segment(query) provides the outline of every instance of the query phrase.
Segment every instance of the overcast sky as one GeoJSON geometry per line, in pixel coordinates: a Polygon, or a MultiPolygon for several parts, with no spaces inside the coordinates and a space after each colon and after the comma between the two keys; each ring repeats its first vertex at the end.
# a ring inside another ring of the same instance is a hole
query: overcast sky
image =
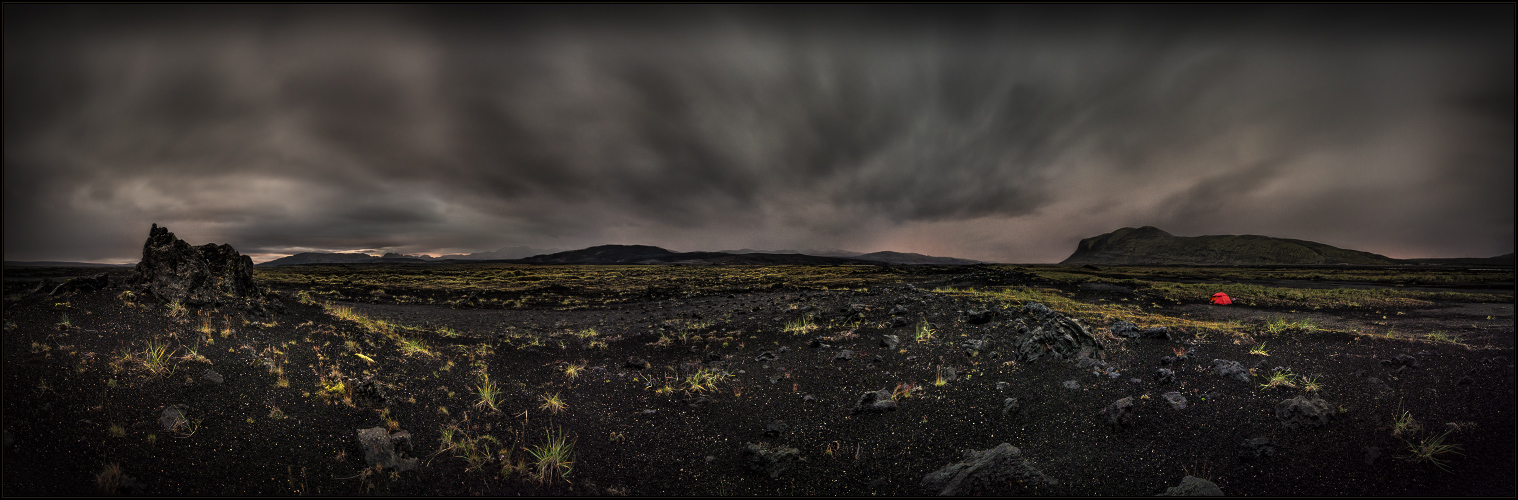
{"type": "Polygon", "coordinates": [[[360,6],[4,5],[4,260],[136,261],[153,222],[193,244],[228,243],[259,261],[303,251],[466,253],[519,245],[565,249],[612,243],[656,245],[679,251],[749,248],[887,250],[1017,263],[1058,262],[1073,252],[1079,240],[1127,226],[1153,225],[1176,235],[1251,234],[1303,239],[1395,257],[1487,257],[1514,251],[1514,5],[1248,6],[686,6],[364,5],[360,6]]]}

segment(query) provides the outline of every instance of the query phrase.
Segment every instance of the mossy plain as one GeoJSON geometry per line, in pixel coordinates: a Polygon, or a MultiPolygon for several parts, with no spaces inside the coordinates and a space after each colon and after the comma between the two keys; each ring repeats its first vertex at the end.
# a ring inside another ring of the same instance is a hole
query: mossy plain
{"type": "Polygon", "coordinates": [[[1177,483],[1187,467],[1206,461],[1228,494],[1509,494],[1512,482],[1490,472],[1511,467],[1511,449],[1499,440],[1512,423],[1511,398],[1512,318],[1438,316],[1450,305],[1510,306],[1513,296],[1489,292],[1511,282],[1512,271],[1189,268],[1079,268],[1052,266],[844,266],[830,267],[562,266],[476,264],[259,267],[255,276],[289,311],[265,319],[200,308],[187,314],[118,289],[39,301],[6,284],[6,429],[22,439],[6,451],[6,494],[92,494],[99,471],[113,463],[155,494],[630,495],[676,494],[803,495],[917,494],[921,476],[958,459],[960,450],[1011,442],[1068,486],[1057,494],[1153,494],[1177,483]],[[1057,367],[1033,367],[963,354],[959,342],[996,331],[964,322],[958,310],[1010,310],[1034,300],[1081,320],[1109,341],[1114,363],[1146,383],[1136,386],[1057,367]],[[1147,372],[1176,347],[1222,358],[1290,367],[1297,387],[1230,386],[1189,366],[1176,370],[1195,409],[1172,417],[1156,402],[1145,425],[1118,433],[1100,429],[1088,416],[1119,397],[1146,395],[1141,405],[1161,400],[1147,372]],[[1347,419],[1321,432],[1275,436],[1303,450],[1268,463],[1240,463],[1234,448],[1254,433],[1277,433],[1270,408],[1282,398],[1312,392],[1342,406],[1347,419]],[[353,430],[375,426],[409,430],[424,466],[417,472],[373,471],[354,444],[353,430]],[[745,470],[735,452],[745,440],[797,447],[807,459],[779,482],[745,470]],[[1104,327],[1118,319],[1170,327],[1178,342],[1112,339],[1104,327]],[[848,407],[862,391],[894,388],[902,409],[879,416],[849,416],[848,407]],[[1209,295],[1219,286],[1240,285],[1236,308],[1208,307],[1188,289],[1193,284],[1209,295]],[[184,404],[194,432],[155,429],[164,404],[184,404]],[[355,382],[372,376],[383,383],[391,404],[378,408],[355,396],[355,382]],[[1379,359],[1424,350],[1426,368],[1405,373],[1381,369],[1379,359]],[[1307,272],[1372,286],[1345,291],[1297,286],[1307,272]],[[1372,398],[1354,370],[1375,371],[1396,393],[1372,398]],[[1392,435],[1400,410],[1413,412],[1427,428],[1392,435]],[[1004,396],[1023,397],[1025,416],[1013,421],[999,413],[1004,396]],[[1365,445],[1406,458],[1362,466],[1365,445]],[[886,312],[896,304],[910,307],[907,326],[892,328],[886,312]],[[226,386],[201,382],[206,367],[225,375],[226,386]],[[1044,392],[1078,376],[1085,390],[1044,392]],[[883,333],[902,337],[897,351],[876,344],[883,333]],[[776,438],[764,433],[774,418],[790,423],[776,438]],[[623,366],[631,354],[651,363],[641,371],[623,366]],[[842,347],[859,353],[852,362],[832,360],[842,347]],[[1402,290],[1398,286],[1450,285],[1444,291],[1402,290]],[[920,326],[933,332],[921,342],[911,340],[920,326]],[[1248,353],[1268,342],[1269,357],[1248,353]],[[1428,280],[1425,271],[1461,279],[1428,280]],[[823,338],[834,350],[807,346],[823,338]],[[1458,443],[1461,455],[1439,451],[1458,443]]]}

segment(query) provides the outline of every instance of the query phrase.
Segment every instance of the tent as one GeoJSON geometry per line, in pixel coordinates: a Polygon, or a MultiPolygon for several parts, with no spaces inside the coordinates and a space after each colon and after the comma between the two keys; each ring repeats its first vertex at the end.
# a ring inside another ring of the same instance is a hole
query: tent
{"type": "Polygon", "coordinates": [[[1219,292],[1212,295],[1211,300],[1212,304],[1224,305],[1228,305],[1232,303],[1231,299],[1229,297],[1226,293],[1219,292]]]}

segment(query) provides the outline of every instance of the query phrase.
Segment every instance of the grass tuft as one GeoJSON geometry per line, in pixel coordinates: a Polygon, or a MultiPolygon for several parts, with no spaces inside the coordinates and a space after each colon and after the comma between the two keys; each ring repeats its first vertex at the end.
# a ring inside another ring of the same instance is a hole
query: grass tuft
{"type": "Polygon", "coordinates": [[[1417,443],[1406,441],[1411,453],[1406,459],[1415,462],[1428,462],[1447,472],[1454,472],[1447,463],[1447,459],[1441,457],[1448,454],[1464,455],[1458,451],[1462,447],[1457,444],[1445,444],[1445,439],[1454,429],[1450,429],[1436,436],[1425,438],[1417,443]]]}
{"type": "Polygon", "coordinates": [[[914,337],[917,342],[924,342],[930,340],[936,333],[936,332],[927,321],[924,317],[916,326],[914,330],[914,337]]]}
{"type": "Polygon", "coordinates": [[[588,363],[582,362],[578,364],[570,364],[564,368],[564,372],[567,377],[572,380],[576,379],[584,370],[587,364],[588,363]]]}
{"type": "Polygon", "coordinates": [[[118,491],[122,474],[122,470],[119,463],[113,462],[106,465],[103,471],[97,474],[96,479],[97,488],[101,491],[108,494],[114,494],[118,491]]]}
{"type": "Polygon", "coordinates": [[[143,353],[141,361],[145,368],[155,374],[161,374],[168,373],[170,369],[169,363],[172,358],[172,352],[166,343],[149,341],[146,348],[143,353]]]}
{"type": "Polygon", "coordinates": [[[547,442],[527,450],[535,460],[532,476],[540,483],[547,483],[559,478],[567,481],[572,469],[573,462],[570,460],[574,444],[566,439],[560,429],[560,435],[556,436],[550,431],[545,429],[547,437],[547,442]]]}
{"type": "Polygon", "coordinates": [[[540,409],[546,409],[555,414],[567,409],[567,405],[558,392],[551,395],[545,394],[541,396],[541,399],[545,401],[540,407],[540,409]]]}
{"type": "Polygon", "coordinates": [[[800,318],[788,321],[786,323],[783,331],[797,335],[802,335],[816,330],[819,328],[814,322],[810,316],[805,316],[800,318]]]}
{"type": "Polygon", "coordinates": [[[481,400],[474,405],[478,408],[487,408],[493,412],[499,412],[498,405],[501,394],[499,388],[494,383],[489,380],[488,374],[482,374],[482,383],[477,386],[476,390],[481,400]]]}

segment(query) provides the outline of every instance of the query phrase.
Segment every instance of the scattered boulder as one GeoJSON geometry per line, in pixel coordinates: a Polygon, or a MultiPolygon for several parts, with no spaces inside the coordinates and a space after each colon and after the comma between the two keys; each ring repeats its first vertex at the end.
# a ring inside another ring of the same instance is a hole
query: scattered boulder
{"type": "Polygon", "coordinates": [[[973,357],[977,355],[989,346],[989,341],[978,339],[972,339],[963,343],[962,346],[966,355],[973,357]]]}
{"type": "Polygon", "coordinates": [[[770,437],[778,437],[783,432],[788,429],[788,424],[782,420],[774,420],[766,425],[763,435],[770,437]]]}
{"type": "Polygon", "coordinates": [[[631,369],[640,370],[648,369],[651,365],[647,360],[636,356],[629,356],[624,366],[631,369]]]}
{"type": "Polygon", "coordinates": [[[1136,325],[1131,322],[1119,320],[1112,323],[1109,329],[1114,336],[1126,338],[1135,338],[1141,335],[1136,325]]]}
{"type": "Polygon", "coordinates": [[[853,409],[852,414],[858,414],[866,411],[879,412],[895,411],[898,406],[897,402],[891,399],[891,393],[885,390],[879,390],[877,391],[867,392],[861,395],[853,409]]]}
{"type": "Polygon", "coordinates": [[[777,478],[797,461],[799,454],[799,450],[781,445],[772,447],[766,443],[746,443],[743,453],[749,468],[754,471],[766,473],[772,478],[777,478]]]}
{"type": "Polygon", "coordinates": [[[1018,398],[1006,398],[1003,403],[1002,412],[1002,416],[1010,416],[1018,414],[1021,412],[1021,404],[1018,398]]]}
{"type": "Polygon", "coordinates": [[[383,390],[382,385],[371,375],[353,386],[352,391],[352,399],[356,405],[377,408],[388,406],[389,402],[387,397],[383,390]]]}
{"type": "Polygon", "coordinates": [[[979,451],[966,450],[961,461],[944,467],[923,477],[921,485],[924,490],[942,496],[977,495],[1005,495],[1025,493],[1031,488],[1048,485],[1057,485],[1058,481],[1047,476],[1023,457],[1019,449],[1007,443],[1003,443],[993,448],[979,451]]]}
{"type": "Polygon", "coordinates": [[[1082,358],[1103,358],[1105,345],[1077,321],[1051,310],[1038,302],[1030,302],[1019,310],[1020,317],[1013,322],[1013,333],[1011,343],[1019,361],[1032,362],[1042,359],[1075,360],[1082,358]]]}
{"type": "Polygon", "coordinates": [[[846,350],[842,350],[833,357],[834,361],[846,361],[851,360],[855,353],[851,350],[844,349],[846,350]]]}
{"type": "Polygon", "coordinates": [[[1111,427],[1124,427],[1132,425],[1133,421],[1133,397],[1126,397],[1116,401],[1109,405],[1097,414],[1099,420],[1111,427]]]}
{"type": "Polygon", "coordinates": [[[908,308],[903,305],[898,304],[889,310],[888,314],[895,316],[906,314],[910,312],[908,308]]]}
{"type": "Polygon", "coordinates": [[[1213,359],[1213,369],[1214,373],[1220,376],[1233,378],[1242,382],[1249,383],[1251,380],[1248,371],[1239,362],[1230,360],[1213,359]]]}
{"type": "Polygon", "coordinates": [[[73,278],[62,283],[53,288],[48,295],[59,295],[71,292],[86,292],[95,290],[108,288],[110,284],[110,280],[107,273],[101,273],[93,276],[73,278]]]}
{"type": "Polygon", "coordinates": [[[1077,390],[1081,389],[1081,385],[1077,381],[1073,380],[1067,380],[1062,383],[1062,386],[1067,389],[1073,390],[1077,390]]]}
{"type": "Polygon", "coordinates": [[[971,310],[966,312],[965,318],[968,323],[973,324],[982,324],[989,323],[995,316],[995,311],[987,309],[981,310],[971,310]]]}
{"type": "Polygon", "coordinates": [[[410,453],[412,449],[410,433],[404,430],[392,433],[382,426],[358,430],[358,441],[363,449],[366,462],[371,466],[380,465],[384,468],[390,468],[399,471],[408,471],[417,469],[418,458],[404,458],[403,453],[410,453]]]}
{"type": "Polygon", "coordinates": [[[1390,359],[1380,361],[1382,365],[1392,368],[1400,368],[1404,367],[1417,368],[1421,368],[1421,365],[1416,357],[1408,354],[1399,354],[1390,359]]]}
{"type": "Polygon", "coordinates": [[[911,321],[905,317],[899,316],[895,316],[890,319],[889,323],[890,327],[894,328],[898,328],[907,326],[911,324],[911,321]]]}
{"type": "Polygon", "coordinates": [[[1276,416],[1286,428],[1296,428],[1306,425],[1321,427],[1327,424],[1334,415],[1332,406],[1320,398],[1309,398],[1303,394],[1290,399],[1281,401],[1276,408],[1276,416]]]}
{"type": "Polygon", "coordinates": [[[778,360],[778,354],[773,351],[762,351],[753,359],[756,361],[773,361],[778,360]]]}
{"type": "Polygon", "coordinates": [[[1144,329],[1142,332],[1142,337],[1155,339],[1170,340],[1171,338],[1168,327],[1160,326],[1144,329]]]}
{"type": "Polygon", "coordinates": [[[1165,384],[1169,384],[1175,382],[1175,372],[1172,370],[1164,368],[1160,368],[1155,372],[1155,376],[1158,383],[1165,384]]]}
{"type": "Polygon", "coordinates": [[[159,422],[162,428],[167,431],[176,432],[181,430],[190,422],[183,413],[184,405],[170,405],[163,410],[160,415],[159,422]]]}
{"type": "Polygon", "coordinates": [[[1223,496],[1221,489],[1214,483],[1208,480],[1188,475],[1184,477],[1178,486],[1167,488],[1166,492],[1158,496],[1223,496]]]}
{"type": "Polygon", "coordinates": [[[900,342],[900,338],[896,335],[882,335],[881,339],[880,346],[889,349],[896,349],[900,342]]]}
{"type": "Polygon", "coordinates": [[[224,377],[220,374],[209,368],[202,373],[202,380],[217,385],[224,383],[224,377]]]}
{"type": "Polygon", "coordinates": [[[1175,410],[1182,410],[1188,407],[1188,401],[1181,393],[1172,391],[1164,394],[1162,396],[1175,410]]]}
{"type": "Polygon", "coordinates": [[[229,245],[206,244],[195,248],[176,237],[166,228],[154,224],[144,245],[142,260],[136,265],[134,281],[145,285],[149,293],[166,302],[177,302],[187,305],[236,305],[250,310],[261,293],[252,278],[253,264],[250,257],[242,255],[229,245]]]}
{"type": "Polygon", "coordinates": [[[1277,445],[1268,437],[1257,437],[1245,440],[1240,444],[1238,454],[1240,458],[1248,460],[1273,457],[1276,455],[1277,445]]]}

